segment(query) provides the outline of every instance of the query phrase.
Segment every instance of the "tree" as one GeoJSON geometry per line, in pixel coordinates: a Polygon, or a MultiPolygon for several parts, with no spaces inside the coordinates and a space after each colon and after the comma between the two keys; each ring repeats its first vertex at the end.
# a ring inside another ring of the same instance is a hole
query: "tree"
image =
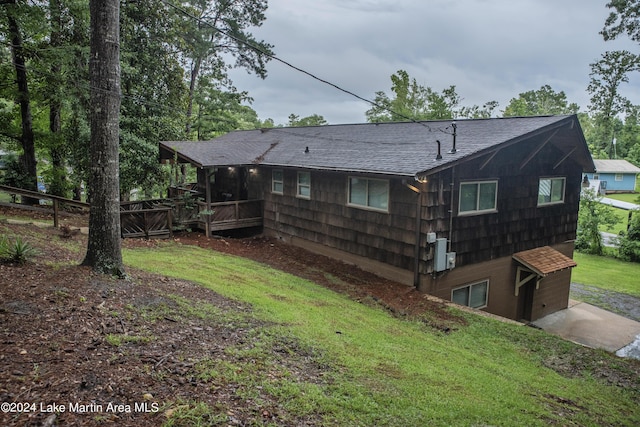
{"type": "Polygon", "coordinates": [[[628,73],[640,69],[640,57],[627,51],[609,51],[604,53],[599,61],[591,64],[590,82],[587,89],[591,95],[589,108],[592,114],[598,134],[599,140],[596,144],[595,150],[607,153],[608,158],[612,158],[615,119],[621,114],[628,112],[631,106],[630,102],[620,93],[620,84],[629,82],[628,73]]]}
{"type": "Polygon", "coordinates": [[[622,235],[619,240],[619,254],[623,259],[634,262],[640,262],[640,211],[636,210],[634,213],[627,232],[622,235]]]}
{"type": "Polygon", "coordinates": [[[400,70],[391,76],[392,85],[391,89],[394,94],[392,99],[383,91],[376,92],[373,106],[365,114],[368,122],[380,122],[418,120],[434,120],[453,119],[459,117],[489,117],[497,104],[495,100],[484,104],[482,108],[477,106],[465,107],[460,106],[462,98],[457,94],[455,86],[450,86],[439,93],[430,88],[418,84],[415,78],[411,79],[406,71],[400,70]]]}
{"type": "Polygon", "coordinates": [[[220,85],[205,76],[200,79],[199,90],[195,95],[194,102],[196,115],[193,121],[193,127],[196,131],[198,140],[208,140],[234,130],[247,129],[255,129],[260,127],[258,116],[254,109],[242,103],[252,101],[246,92],[225,91],[220,89],[220,85]]]}
{"type": "Polygon", "coordinates": [[[119,18],[120,0],[90,0],[91,32],[90,80],[91,90],[91,130],[90,153],[91,158],[89,182],[91,191],[90,196],[89,236],[86,256],[82,264],[93,267],[96,271],[121,277],[125,274],[121,251],[118,158],[120,96],[119,18]]]}
{"type": "Polygon", "coordinates": [[[264,13],[268,7],[267,0],[240,0],[234,1],[188,0],[187,14],[185,14],[185,42],[187,46],[184,56],[189,70],[188,101],[186,113],[186,131],[187,137],[191,132],[194,100],[199,89],[201,75],[215,78],[222,86],[231,88],[231,92],[236,92],[226,72],[228,66],[226,62],[229,57],[236,58],[235,67],[242,67],[262,78],[266,77],[265,65],[272,54],[271,50],[273,46],[263,41],[258,41],[246,30],[250,27],[259,27],[265,19],[264,13]]]}
{"type": "MultiPolygon", "coordinates": [[[[31,100],[28,83],[26,59],[20,25],[18,19],[19,8],[28,6],[19,4],[17,0],[1,0],[4,7],[7,24],[7,32],[11,43],[12,59],[15,71],[17,90],[17,101],[20,107],[21,127],[21,134],[19,138],[22,150],[20,161],[24,179],[21,186],[29,190],[37,191],[37,176],[35,150],[35,138],[33,128],[33,119],[31,109],[31,100]]],[[[30,204],[38,202],[31,198],[22,198],[23,203],[30,204]]]]}
{"type": "Polygon", "coordinates": [[[603,227],[609,230],[619,222],[618,218],[610,207],[600,202],[601,197],[597,196],[593,190],[589,189],[585,189],[581,195],[579,211],[578,226],[575,246],[577,250],[591,254],[602,255],[603,251],[602,237],[600,231],[603,227]]]}
{"type": "Polygon", "coordinates": [[[289,121],[287,126],[292,127],[314,126],[318,126],[327,125],[328,123],[323,116],[316,114],[309,116],[301,118],[293,113],[288,116],[289,121]]]}
{"type": "Polygon", "coordinates": [[[640,2],[637,0],[613,0],[606,5],[611,11],[605,22],[604,29],[600,32],[605,41],[613,40],[624,33],[634,41],[640,42],[640,2]]]}
{"type": "Polygon", "coordinates": [[[529,116],[548,115],[577,114],[579,109],[577,104],[568,102],[564,91],[556,92],[548,85],[543,85],[540,89],[527,91],[519,94],[518,98],[512,98],[503,112],[504,117],[516,117],[529,116]]]}

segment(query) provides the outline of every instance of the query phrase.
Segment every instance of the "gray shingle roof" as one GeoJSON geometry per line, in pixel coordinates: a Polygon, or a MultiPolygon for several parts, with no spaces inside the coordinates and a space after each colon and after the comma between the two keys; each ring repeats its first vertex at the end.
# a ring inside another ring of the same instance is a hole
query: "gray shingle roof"
{"type": "Polygon", "coordinates": [[[453,143],[452,121],[441,121],[336,125],[308,127],[278,128],[232,132],[210,141],[198,142],[161,142],[161,148],[171,154],[175,149],[182,158],[200,166],[228,166],[258,164],[274,166],[411,176],[448,167],[453,163],[490,152],[503,145],[507,145],[540,133],[567,126],[577,130],[578,140],[581,147],[583,165],[587,171],[593,167],[586,145],[575,116],[542,116],[536,117],[480,119],[474,120],[456,120],[456,154],[449,154],[453,143]],[[436,160],[438,149],[437,140],[441,141],[442,160],[436,160]]]}
{"type": "Polygon", "coordinates": [[[633,173],[637,174],[640,173],[640,169],[631,163],[625,160],[606,160],[594,159],[595,168],[597,172],[602,173],[633,173]]]}

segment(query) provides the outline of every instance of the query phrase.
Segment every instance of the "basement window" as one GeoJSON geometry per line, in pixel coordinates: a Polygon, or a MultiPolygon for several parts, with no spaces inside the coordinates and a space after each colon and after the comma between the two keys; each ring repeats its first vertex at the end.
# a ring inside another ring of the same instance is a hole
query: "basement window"
{"type": "Polygon", "coordinates": [[[479,309],[487,306],[488,296],[488,288],[489,280],[482,281],[452,290],[452,302],[457,303],[457,304],[474,308],[479,309]]]}
{"type": "Polygon", "coordinates": [[[564,203],[565,183],[565,177],[560,178],[541,178],[539,181],[538,202],[538,206],[560,203],[564,203]]]}
{"type": "Polygon", "coordinates": [[[272,172],[272,193],[277,194],[283,194],[283,189],[284,185],[283,178],[283,171],[280,169],[274,169],[272,172]]]}
{"type": "Polygon", "coordinates": [[[492,181],[487,181],[465,182],[460,184],[459,214],[469,214],[493,212],[496,211],[497,201],[497,192],[498,182],[494,180],[492,181]]]}
{"type": "Polygon", "coordinates": [[[363,207],[388,212],[389,200],[389,180],[358,178],[360,177],[349,177],[348,196],[348,203],[350,206],[363,207]]]}

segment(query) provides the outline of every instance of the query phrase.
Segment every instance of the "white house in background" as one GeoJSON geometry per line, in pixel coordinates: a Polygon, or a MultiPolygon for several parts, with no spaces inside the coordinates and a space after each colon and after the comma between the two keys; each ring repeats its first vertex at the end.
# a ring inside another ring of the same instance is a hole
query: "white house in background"
{"type": "Polygon", "coordinates": [[[593,161],[597,172],[587,174],[590,183],[599,182],[598,192],[602,194],[611,193],[634,192],[636,187],[636,177],[640,172],[640,168],[625,160],[604,160],[594,159],[593,161]]]}

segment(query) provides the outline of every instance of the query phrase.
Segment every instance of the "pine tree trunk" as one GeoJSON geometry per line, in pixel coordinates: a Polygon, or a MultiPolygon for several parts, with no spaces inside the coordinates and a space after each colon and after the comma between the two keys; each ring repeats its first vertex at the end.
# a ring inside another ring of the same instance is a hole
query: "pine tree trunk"
{"type": "Polygon", "coordinates": [[[93,267],[96,271],[123,277],[124,273],[121,251],[120,211],[119,192],[119,162],[118,158],[119,136],[120,82],[119,45],[119,0],[90,0],[91,28],[90,82],[91,90],[91,128],[89,181],[90,203],[89,234],[87,252],[83,264],[93,267]]]}
{"type": "MultiPolygon", "coordinates": [[[[23,183],[25,189],[37,191],[37,177],[35,151],[35,145],[29,94],[25,58],[24,59],[22,39],[18,22],[13,15],[13,6],[7,6],[8,28],[11,39],[12,53],[16,76],[16,80],[18,88],[18,100],[20,107],[22,126],[22,134],[20,138],[23,152],[20,157],[21,165],[29,180],[23,183]]],[[[22,197],[22,204],[37,204],[39,200],[26,197],[22,197]]],[[[15,4],[15,1],[9,4],[15,4]]]]}
{"type": "MultiPolygon", "coordinates": [[[[62,68],[58,59],[54,59],[51,68],[51,73],[54,79],[49,79],[49,85],[52,86],[49,91],[49,127],[52,137],[49,149],[53,173],[51,177],[51,182],[47,192],[55,195],[67,197],[66,190],[66,177],[63,142],[61,140],[61,115],[62,107],[60,86],[62,85],[61,72],[62,68]]],[[[60,0],[49,0],[49,6],[51,17],[51,22],[50,45],[53,49],[59,48],[62,44],[62,15],[60,0]]]]}

